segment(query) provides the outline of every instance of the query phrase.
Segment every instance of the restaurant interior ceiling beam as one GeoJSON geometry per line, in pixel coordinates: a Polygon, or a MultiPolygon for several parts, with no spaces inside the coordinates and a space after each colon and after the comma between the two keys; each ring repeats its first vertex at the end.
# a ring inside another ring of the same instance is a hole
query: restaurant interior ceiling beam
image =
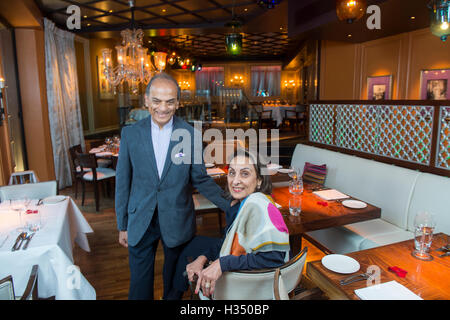
{"type": "Polygon", "coordinates": [[[17,0],[13,1],[0,1],[0,15],[7,21],[9,25],[15,28],[42,28],[42,23],[40,17],[41,13],[39,8],[33,0],[17,0]]]}

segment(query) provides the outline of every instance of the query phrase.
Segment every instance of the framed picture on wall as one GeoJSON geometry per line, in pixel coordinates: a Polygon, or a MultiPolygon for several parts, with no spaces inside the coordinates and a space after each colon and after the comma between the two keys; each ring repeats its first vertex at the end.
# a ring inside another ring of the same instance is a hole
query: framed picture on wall
{"type": "Polygon", "coordinates": [[[437,69],[433,70],[421,70],[421,76],[420,99],[425,100],[443,100],[450,99],[450,69],[437,69]]]}
{"type": "Polygon", "coordinates": [[[387,75],[385,76],[370,76],[367,81],[368,85],[368,100],[387,100],[391,99],[392,85],[392,75],[387,75]]]}
{"type": "Polygon", "coordinates": [[[106,78],[106,77],[103,73],[103,60],[102,58],[97,56],[97,65],[98,85],[99,99],[104,100],[109,100],[114,99],[114,92],[113,87],[106,78]]]}

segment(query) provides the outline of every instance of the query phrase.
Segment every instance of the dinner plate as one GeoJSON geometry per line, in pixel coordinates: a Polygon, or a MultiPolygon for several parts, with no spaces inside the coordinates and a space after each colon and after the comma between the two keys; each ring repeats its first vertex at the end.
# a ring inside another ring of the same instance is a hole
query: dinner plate
{"type": "Polygon", "coordinates": [[[51,196],[43,199],[42,202],[42,203],[47,204],[55,204],[65,200],[67,197],[63,195],[58,195],[54,196],[51,196]]]}
{"type": "Polygon", "coordinates": [[[207,168],[211,168],[215,166],[213,163],[205,163],[205,167],[207,168]]]}
{"type": "Polygon", "coordinates": [[[350,257],[344,255],[336,254],[331,254],[323,257],[321,261],[323,266],[328,269],[335,272],[343,274],[348,274],[356,272],[360,269],[360,264],[354,259],[350,257]]]}
{"type": "Polygon", "coordinates": [[[281,168],[282,168],[282,166],[278,164],[277,164],[269,163],[271,164],[267,164],[267,168],[271,170],[277,170],[281,168]]]}
{"type": "Polygon", "coordinates": [[[279,170],[278,168],[278,172],[287,174],[292,172],[295,170],[291,169],[280,168],[279,170]]]}
{"type": "Polygon", "coordinates": [[[346,207],[355,209],[359,209],[366,208],[367,206],[367,204],[361,201],[355,200],[345,200],[341,203],[346,207]]]}

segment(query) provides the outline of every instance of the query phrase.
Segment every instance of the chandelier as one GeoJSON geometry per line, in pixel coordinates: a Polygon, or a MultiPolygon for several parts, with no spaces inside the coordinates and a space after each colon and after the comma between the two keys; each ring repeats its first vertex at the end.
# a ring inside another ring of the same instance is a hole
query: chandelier
{"type": "Polygon", "coordinates": [[[339,20],[343,21],[347,21],[347,23],[352,23],[360,19],[366,12],[367,4],[366,0],[336,0],[336,12],[339,20]]]}
{"type": "Polygon", "coordinates": [[[146,85],[151,80],[153,70],[150,56],[147,54],[148,48],[143,47],[143,38],[144,34],[141,29],[126,29],[121,32],[122,40],[122,45],[118,45],[115,47],[117,55],[117,66],[114,67],[112,63],[112,49],[108,48],[102,49],[102,55],[104,67],[103,72],[107,80],[115,87],[122,83],[127,82],[133,94],[137,94],[139,89],[139,83],[143,83],[146,85]]]}
{"type": "Polygon", "coordinates": [[[446,41],[447,37],[450,36],[450,29],[449,25],[450,21],[450,0],[432,0],[428,5],[430,12],[430,27],[432,34],[438,36],[442,41],[446,41]]]}

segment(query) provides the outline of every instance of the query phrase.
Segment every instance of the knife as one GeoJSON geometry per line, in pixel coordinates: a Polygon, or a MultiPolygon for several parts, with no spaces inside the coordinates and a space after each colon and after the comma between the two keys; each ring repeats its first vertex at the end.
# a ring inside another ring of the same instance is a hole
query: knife
{"type": "Polygon", "coordinates": [[[35,233],[33,233],[29,235],[26,239],[27,240],[23,248],[21,249],[26,250],[29,244],[29,243],[33,237],[35,233]]]}

